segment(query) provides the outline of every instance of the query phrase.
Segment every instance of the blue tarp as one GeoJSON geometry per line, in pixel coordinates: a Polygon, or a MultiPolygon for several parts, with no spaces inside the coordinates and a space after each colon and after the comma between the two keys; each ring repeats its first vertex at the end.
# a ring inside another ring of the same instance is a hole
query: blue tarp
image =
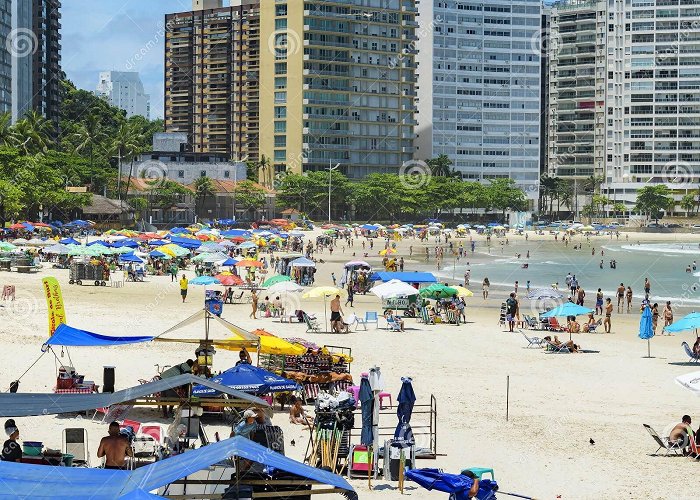
{"type": "Polygon", "coordinates": [[[77,346],[104,346],[121,345],[131,343],[138,343],[151,341],[155,337],[145,336],[119,337],[102,335],[71,327],[62,323],[44,345],[77,346]]]}
{"type": "MultiPolygon", "coordinates": [[[[445,473],[438,469],[426,468],[424,469],[415,469],[406,471],[406,479],[413,481],[428,490],[435,490],[450,493],[452,498],[456,500],[468,500],[468,493],[473,484],[474,480],[465,475],[445,473]]],[[[475,498],[482,500],[496,499],[494,492],[498,490],[498,486],[495,481],[487,480],[481,480],[479,483],[479,489],[475,498]]]]}
{"type": "Polygon", "coordinates": [[[97,498],[121,499],[140,490],[145,492],[155,490],[195,472],[233,456],[237,456],[344,490],[354,491],[344,478],[326,471],[302,464],[240,436],[237,436],[150,464],[132,471],[85,468],[50,467],[10,462],[0,462],[0,477],[2,481],[0,499],[33,498],[37,499],[46,498],[66,500],[93,500],[97,498]]]}
{"type": "MultiPolygon", "coordinates": [[[[294,391],[299,389],[299,385],[295,382],[282,377],[258,367],[248,364],[241,364],[223,372],[219,375],[211,379],[211,381],[239,391],[254,394],[263,394],[271,392],[281,392],[294,391]]],[[[216,390],[198,385],[193,388],[192,394],[198,396],[215,396],[220,393],[216,390]]]]}
{"type": "Polygon", "coordinates": [[[365,224],[359,227],[362,229],[363,229],[371,231],[375,231],[380,227],[377,225],[365,224]]]}
{"type": "Polygon", "coordinates": [[[110,247],[114,246],[110,243],[106,241],[102,240],[95,240],[86,244],[86,246],[91,246],[100,244],[106,247],[110,247]]]}
{"type": "Polygon", "coordinates": [[[437,281],[436,277],[431,273],[427,272],[383,272],[374,272],[369,279],[373,282],[378,280],[386,282],[395,279],[408,283],[436,283],[437,281]]]}
{"type": "Polygon", "coordinates": [[[135,241],[131,239],[126,239],[117,241],[112,245],[116,248],[123,247],[135,248],[138,248],[139,244],[135,241]]]}
{"type": "Polygon", "coordinates": [[[233,258],[228,258],[228,259],[221,263],[220,262],[220,266],[235,266],[239,261],[233,258]]]}

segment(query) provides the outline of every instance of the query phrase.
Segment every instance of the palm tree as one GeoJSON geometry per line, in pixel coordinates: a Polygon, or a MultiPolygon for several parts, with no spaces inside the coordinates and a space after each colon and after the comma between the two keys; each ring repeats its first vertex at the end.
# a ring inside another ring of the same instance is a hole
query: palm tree
{"type": "Polygon", "coordinates": [[[11,113],[2,113],[0,116],[0,146],[10,146],[12,143],[12,136],[11,117],[11,113]]]}
{"type": "Polygon", "coordinates": [[[197,178],[194,183],[195,193],[195,210],[197,213],[197,207],[198,205],[200,210],[203,209],[206,199],[210,196],[214,196],[214,186],[212,180],[207,176],[197,178]]]}
{"type": "Polygon", "coordinates": [[[258,177],[263,179],[266,186],[272,187],[274,178],[271,174],[271,163],[270,159],[263,154],[260,158],[258,163],[259,167],[259,171],[262,175],[258,177]]]}
{"type": "MultiPolygon", "coordinates": [[[[133,166],[133,159],[138,155],[141,141],[141,133],[129,122],[122,122],[112,142],[112,154],[118,158],[118,174],[117,183],[118,199],[121,199],[121,183],[122,171],[121,166],[123,160],[131,161],[131,167],[133,166]]],[[[127,183],[126,195],[128,195],[129,187],[127,183]]],[[[131,177],[131,168],[129,174],[129,184],[131,177]]]]}
{"type": "Polygon", "coordinates": [[[439,154],[438,157],[427,160],[426,163],[430,169],[433,176],[440,177],[454,177],[459,174],[452,169],[451,167],[453,163],[451,159],[445,154],[439,154]]]}
{"type": "Polygon", "coordinates": [[[46,151],[48,140],[52,132],[52,124],[41,115],[35,111],[30,111],[10,129],[10,144],[20,150],[26,155],[33,154],[46,151]]]}
{"type": "Polygon", "coordinates": [[[78,129],[72,136],[76,143],[74,152],[81,153],[86,149],[89,151],[90,164],[91,170],[94,166],[94,147],[96,143],[100,143],[106,137],[102,130],[97,117],[93,115],[89,115],[86,119],[84,123],[79,124],[78,129]]]}

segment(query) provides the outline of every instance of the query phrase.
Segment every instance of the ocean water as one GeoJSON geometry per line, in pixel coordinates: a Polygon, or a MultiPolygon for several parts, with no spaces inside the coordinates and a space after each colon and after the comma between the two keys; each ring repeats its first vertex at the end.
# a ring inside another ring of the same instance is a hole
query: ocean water
{"type": "MultiPolygon", "coordinates": [[[[527,280],[531,281],[530,288],[549,287],[558,282],[560,291],[566,289],[565,278],[568,273],[574,274],[587,294],[586,304],[592,306],[597,288],[602,289],[606,297],[613,297],[620,283],[632,287],[636,304],[644,296],[643,284],[646,276],[651,282],[651,302],[671,300],[674,306],[700,310],[700,246],[696,243],[644,243],[636,244],[598,241],[583,242],[581,250],[573,250],[571,243],[567,248],[560,242],[524,244],[525,242],[502,246],[496,240],[489,255],[485,247],[477,248],[477,254],[470,258],[471,288],[477,293],[480,289],[480,283],[486,275],[492,285],[513,288],[515,280],[519,280],[519,289],[524,292],[527,280]],[[693,260],[697,261],[698,269],[690,273],[686,272],[687,266],[692,264],[693,260]],[[611,269],[609,262],[614,259],[617,263],[617,269],[611,269]],[[528,269],[522,268],[523,263],[528,263],[528,269]],[[515,253],[521,253],[521,258],[516,258],[515,253]],[[530,259],[525,257],[529,249],[530,259]],[[602,258],[604,268],[599,267],[602,258]],[[595,247],[595,255],[591,254],[595,247]],[[604,255],[600,255],[602,247],[604,255]]],[[[464,258],[453,270],[451,262],[439,275],[450,282],[454,271],[457,282],[461,280],[467,267],[464,258]]]]}

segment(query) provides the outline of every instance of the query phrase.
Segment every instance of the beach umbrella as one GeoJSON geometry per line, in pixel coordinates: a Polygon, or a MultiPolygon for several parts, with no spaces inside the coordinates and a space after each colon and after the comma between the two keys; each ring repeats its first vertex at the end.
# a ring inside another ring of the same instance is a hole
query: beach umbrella
{"type": "Polygon", "coordinates": [[[536,289],[531,289],[527,294],[527,298],[531,300],[545,300],[549,299],[554,300],[558,300],[563,298],[563,294],[557,290],[550,288],[538,288],[536,289]]]}
{"type": "Polygon", "coordinates": [[[233,258],[229,257],[224,261],[219,264],[222,266],[229,266],[227,267],[235,266],[239,261],[233,258]]]}
{"type": "Polygon", "coordinates": [[[682,375],[675,378],[675,382],[694,393],[696,396],[700,396],[700,371],[697,371],[682,375]]]}
{"type": "Polygon", "coordinates": [[[291,277],[284,275],[276,275],[265,280],[262,285],[263,287],[267,288],[278,283],[291,281],[291,277]]]}
{"type": "MultiPolygon", "coordinates": [[[[307,353],[307,348],[303,346],[278,337],[271,333],[263,329],[257,329],[250,333],[258,337],[260,353],[264,354],[283,355],[293,355],[298,356],[307,353]]],[[[240,350],[239,342],[248,338],[233,330],[233,336],[226,340],[233,340],[233,344],[230,348],[223,343],[216,344],[227,350],[240,350]]]]}
{"type": "Polygon", "coordinates": [[[262,266],[262,262],[256,260],[250,259],[245,259],[240,261],[234,266],[239,267],[248,268],[252,267],[261,268],[262,266]]]}
{"type": "Polygon", "coordinates": [[[367,446],[371,446],[373,442],[373,427],[372,423],[374,408],[374,395],[367,377],[363,376],[361,379],[358,397],[361,408],[361,419],[362,423],[361,430],[360,443],[367,446]]]}
{"type": "Polygon", "coordinates": [[[419,294],[419,290],[408,284],[398,279],[393,279],[389,281],[375,286],[369,291],[381,299],[411,296],[419,294]]]}
{"type": "MultiPolygon", "coordinates": [[[[454,474],[446,473],[439,469],[428,468],[416,469],[406,470],[405,478],[418,484],[429,491],[435,490],[452,494],[449,498],[464,499],[468,498],[467,494],[474,483],[474,479],[462,474],[454,474]]],[[[493,498],[490,494],[489,496],[479,496],[479,498],[493,498]]]]}
{"type": "Polygon", "coordinates": [[[240,244],[239,247],[241,249],[250,249],[257,248],[257,247],[256,243],[251,242],[249,241],[250,242],[245,242],[240,244]]]}
{"type": "Polygon", "coordinates": [[[243,284],[243,280],[238,276],[232,274],[222,275],[224,274],[219,274],[214,277],[219,280],[220,284],[226,286],[237,286],[243,284]]]}
{"type": "MultiPolygon", "coordinates": [[[[252,394],[264,394],[274,392],[280,392],[295,391],[299,389],[299,385],[296,381],[289,380],[261,368],[246,363],[242,363],[221,373],[210,380],[233,389],[252,394]]],[[[195,385],[192,391],[193,396],[212,396],[220,394],[216,390],[199,385],[195,385]]]]}
{"type": "Polygon", "coordinates": [[[217,278],[210,276],[199,276],[189,281],[189,284],[194,285],[201,285],[205,286],[217,284],[221,284],[217,278]]]}
{"type": "Polygon", "coordinates": [[[14,244],[7,242],[2,241],[1,243],[0,241],[0,251],[8,252],[11,251],[15,250],[17,248],[14,244]]]}
{"type": "Polygon", "coordinates": [[[349,268],[358,267],[362,268],[371,269],[371,265],[364,261],[355,260],[357,261],[353,261],[347,262],[344,266],[345,268],[349,268]]]}
{"type": "Polygon", "coordinates": [[[379,253],[379,255],[383,256],[390,255],[394,255],[398,253],[396,249],[392,248],[386,248],[388,249],[381,250],[379,253]]]}
{"type": "Polygon", "coordinates": [[[312,261],[311,260],[304,257],[300,257],[290,262],[290,266],[295,267],[316,267],[316,264],[312,261]]]}
{"type": "Polygon", "coordinates": [[[145,262],[141,258],[137,256],[132,253],[133,254],[129,254],[121,255],[120,257],[120,261],[122,262],[141,263],[145,262]]]}
{"type": "Polygon", "coordinates": [[[60,244],[67,245],[73,244],[74,245],[78,245],[82,244],[78,241],[74,239],[69,237],[70,238],[64,238],[60,240],[59,241],[60,244]]]}
{"type": "Polygon", "coordinates": [[[196,249],[196,253],[204,253],[223,252],[227,252],[227,247],[216,243],[206,243],[196,249]]]}
{"type": "Polygon", "coordinates": [[[402,448],[412,445],[415,441],[410,425],[409,426],[416,399],[412,384],[412,379],[407,377],[402,379],[402,385],[397,400],[397,410],[398,424],[394,436],[395,443],[397,440],[403,445],[402,448]]]}
{"type": "Polygon", "coordinates": [[[420,290],[420,296],[426,298],[436,299],[443,298],[450,298],[457,294],[457,290],[453,287],[449,287],[443,284],[436,283],[420,290]]]}
{"type": "Polygon", "coordinates": [[[692,312],[668,326],[664,328],[665,331],[673,333],[689,330],[697,330],[700,326],[700,313],[696,312],[692,312]]]}
{"type": "Polygon", "coordinates": [[[305,289],[303,287],[291,281],[280,281],[268,287],[268,292],[272,294],[276,293],[280,293],[297,292],[301,292],[305,289]]]}
{"type": "Polygon", "coordinates": [[[18,238],[14,240],[13,241],[12,243],[17,246],[23,246],[27,244],[28,242],[28,240],[24,238],[18,238]]]}
{"type": "Polygon", "coordinates": [[[167,260],[169,260],[173,257],[165,253],[161,252],[157,250],[154,250],[147,255],[152,258],[159,258],[167,260]]]}
{"type": "Polygon", "coordinates": [[[457,290],[457,295],[460,297],[471,297],[473,296],[473,292],[466,288],[461,286],[455,285],[450,287],[451,288],[455,288],[453,289],[457,290]]]}
{"type": "Polygon", "coordinates": [[[328,325],[327,306],[326,301],[327,297],[332,296],[339,295],[343,294],[344,290],[336,287],[330,286],[319,286],[311,289],[305,292],[301,297],[305,299],[312,298],[318,298],[323,297],[324,301],[324,311],[325,325],[328,325]]]}
{"type": "Polygon", "coordinates": [[[59,243],[46,248],[42,251],[47,254],[64,255],[66,255],[69,253],[70,250],[67,245],[63,245],[59,243]]]}
{"type": "Polygon", "coordinates": [[[594,312],[592,309],[577,305],[571,302],[566,302],[546,312],[541,315],[542,318],[559,317],[577,316],[587,314],[594,312]]]}
{"type": "Polygon", "coordinates": [[[641,317],[640,321],[639,334],[640,339],[647,340],[648,346],[648,358],[651,358],[650,353],[650,339],[654,336],[654,332],[652,320],[652,315],[650,307],[646,306],[643,311],[641,317]]]}
{"type": "Polygon", "coordinates": [[[176,244],[168,243],[170,244],[163,245],[159,247],[159,251],[165,253],[174,257],[182,257],[190,254],[190,251],[176,244]]]}

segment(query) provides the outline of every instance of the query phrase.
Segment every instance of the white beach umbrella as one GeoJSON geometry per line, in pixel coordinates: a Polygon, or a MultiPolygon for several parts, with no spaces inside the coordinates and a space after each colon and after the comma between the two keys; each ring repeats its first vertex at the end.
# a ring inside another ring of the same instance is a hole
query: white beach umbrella
{"type": "Polygon", "coordinates": [[[268,289],[269,293],[294,292],[300,292],[304,290],[304,288],[296,283],[292,281],[281,281],[283,282],[278,282],[272,285],[268,289]]]}
{"type": "Polygon", "coordinates": [[[700,371],[696,371],[676,377],[675,380],[678,384],[694,393],[696,396],[700,396],[700,371]]]}
{"type": "Polygon", "coordinates": [[[402,281],[394,279],[373,287],[370,291],[381,299],[403,296],[409,296],[416,295],[420,292],[416,288],[402,281]]]}

